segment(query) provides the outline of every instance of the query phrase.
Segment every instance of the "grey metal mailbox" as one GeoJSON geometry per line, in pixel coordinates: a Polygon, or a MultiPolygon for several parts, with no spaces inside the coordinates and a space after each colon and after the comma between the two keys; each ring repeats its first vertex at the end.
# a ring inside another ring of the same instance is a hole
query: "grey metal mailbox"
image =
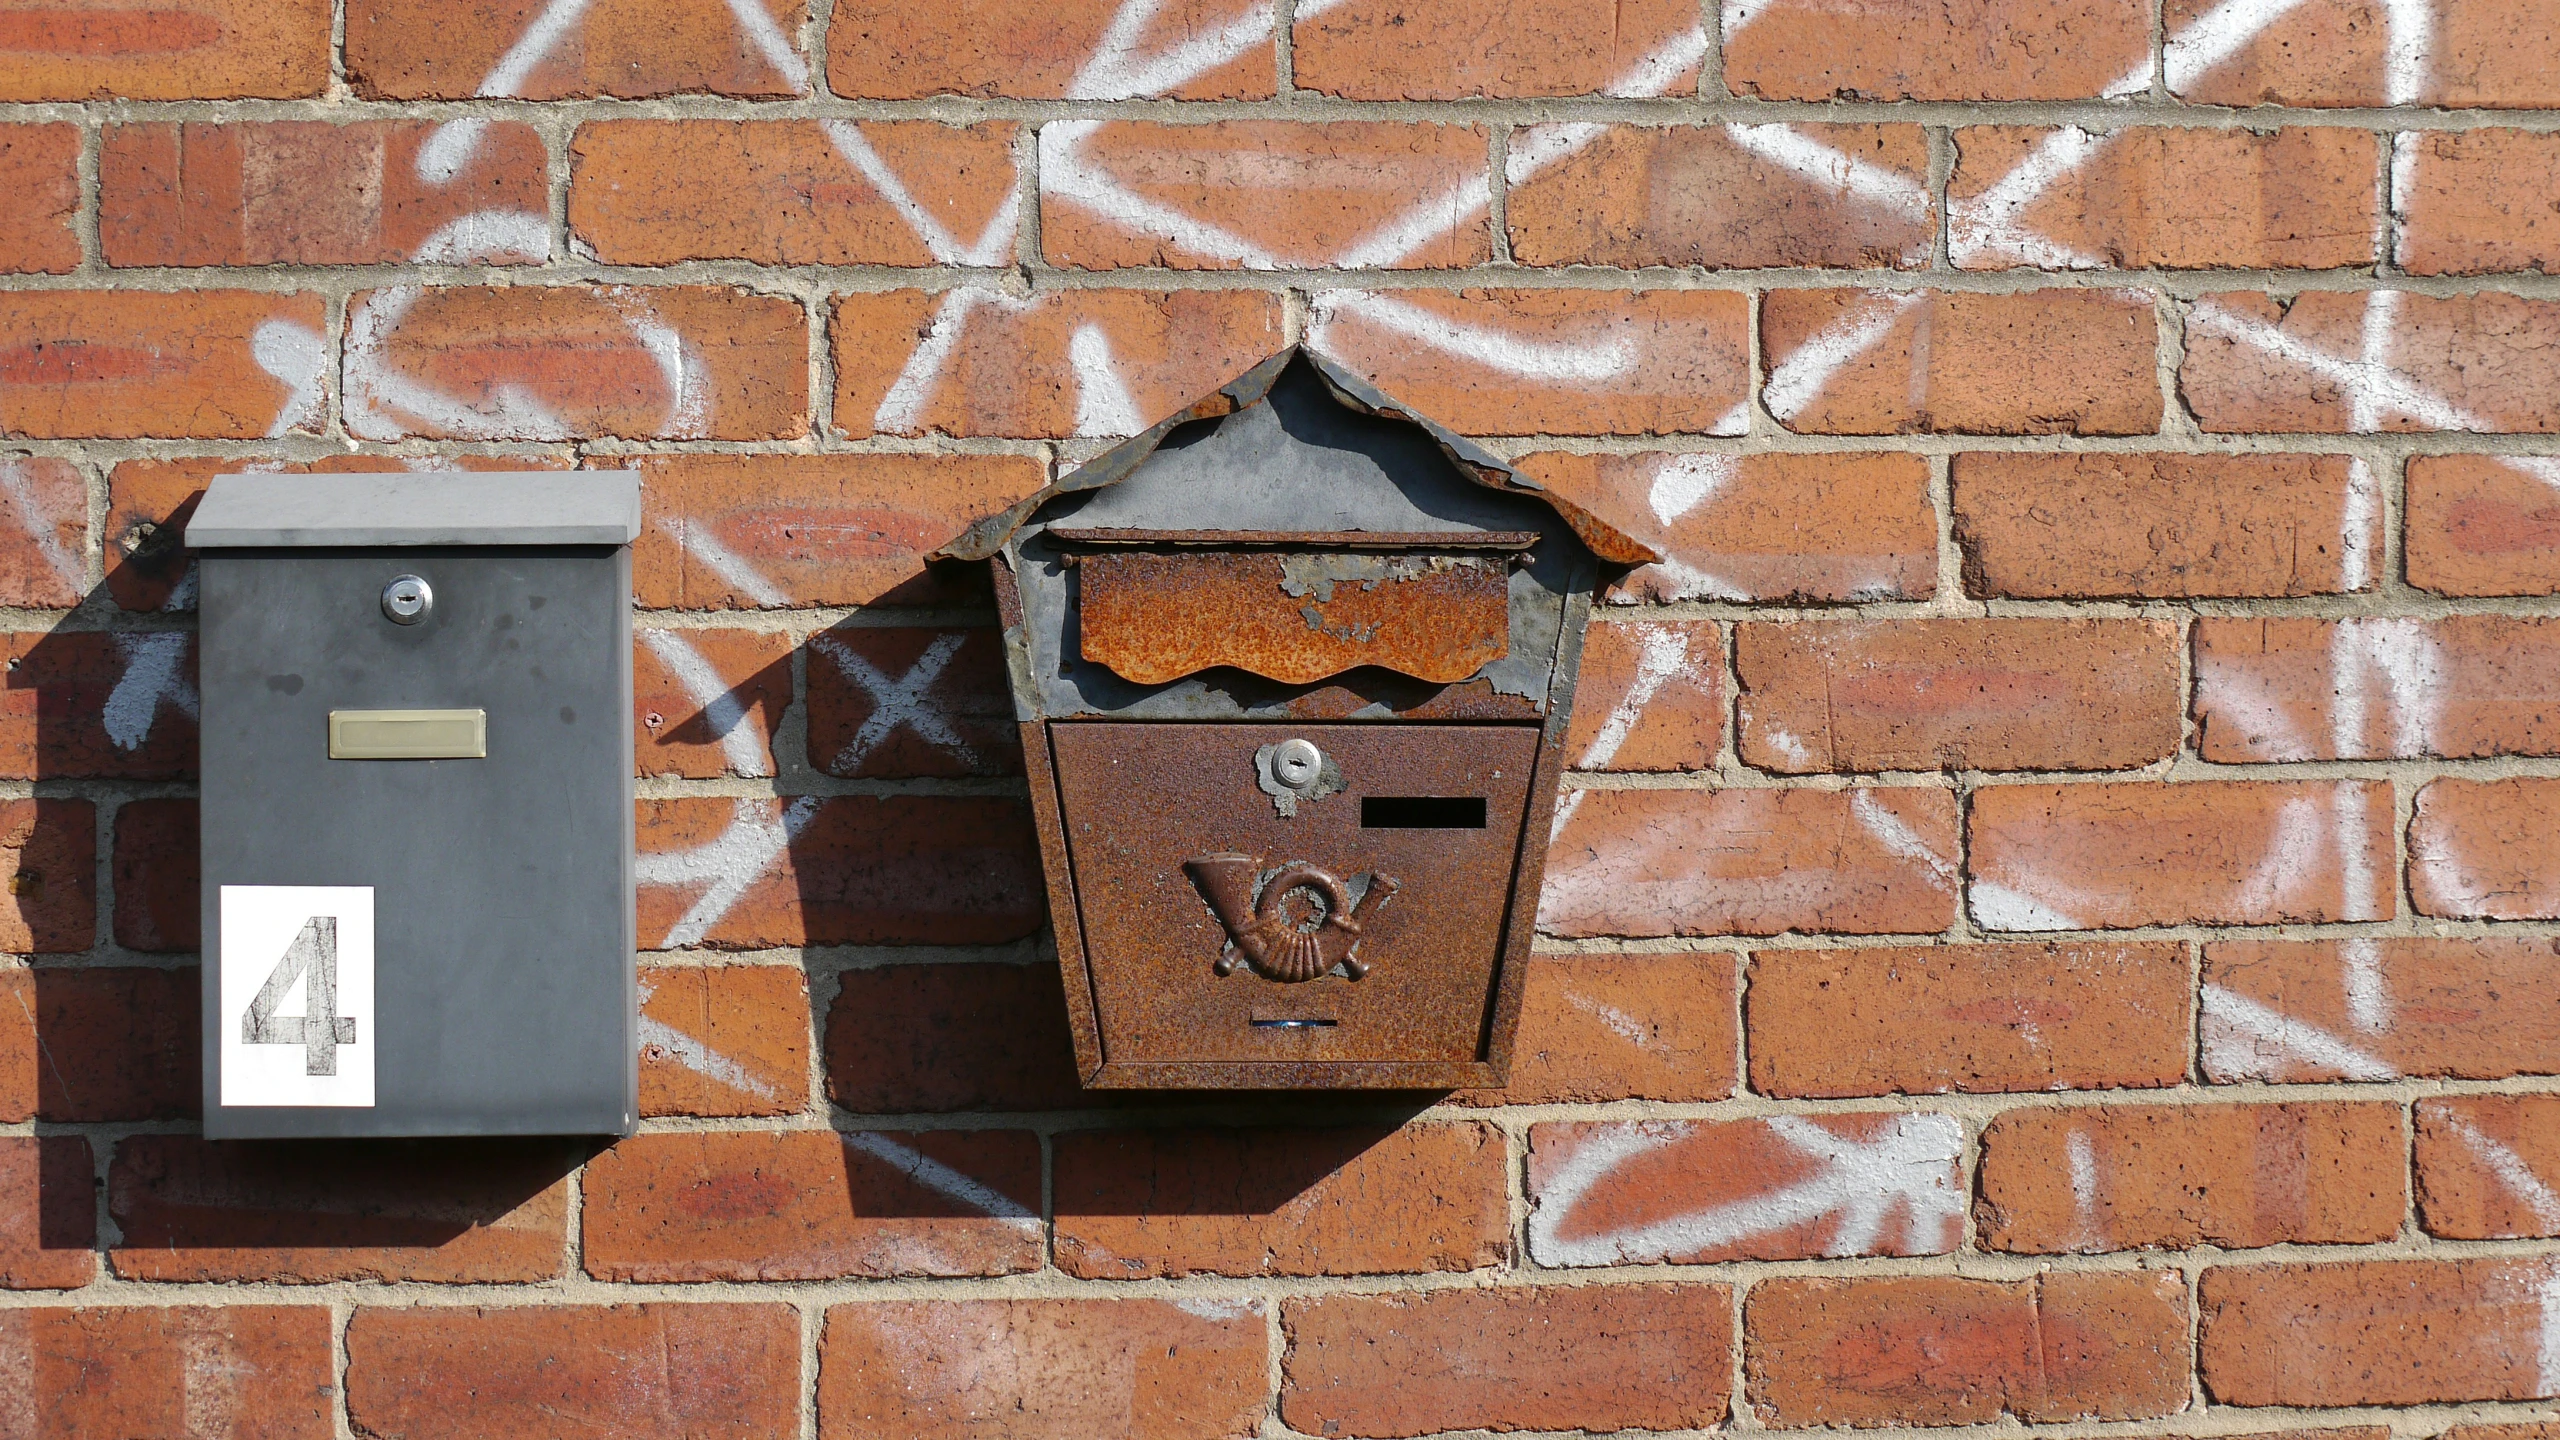
{"type": "Polygon", "coordinates": [[[214,480],[186,532],[200,557],[205,1129],[211,1138],[629,1133],[637,1116],[629,545],[639,530],[638,476],[626,472],[227,475],[214,480]]]}

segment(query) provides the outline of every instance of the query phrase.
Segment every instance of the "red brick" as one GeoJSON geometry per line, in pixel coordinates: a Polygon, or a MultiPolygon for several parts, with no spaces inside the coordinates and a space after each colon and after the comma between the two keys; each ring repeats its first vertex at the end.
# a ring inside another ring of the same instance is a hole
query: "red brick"
{"type": "Polygon", "coordinates": [[[1454,267],[1489,261],[1487,132],[1478,126],[1372,121],[1223,120],[1191,124],[1125,121],[1051,123],[1040,130],[1041,234],[1044,254],[1052,264],[1089,270],[1141,266],[1221,269],[1454,267]],[[1125,219],[1106,212],[1126,208],[1119,191],[1135,197],[1172,223],[1125,219]]]}
{"type": "Polygon", "coordinates": [[[1135,433],[1241,374],[1284,344],[1278,297],[1259,291],[1062,290],[1017,300],[996,290],[966,288],[937,293],[913,290],[851,293],[835,300],[829,329],[836,377],[834,424],[848,436],[947,434],[1034,438],[1135,433]],[[1118,390],[1087,392],[1074,356],[1107,353],[1118,390]]]}
{"type": "Polygon", "coordinates": [[[1988,930],[2030,931],[2188,924],[2276,924],[2390,919],[2396,911],[2390,787],[2380,782],[2213,782],[1995,786],[1973,793],[1969,903],[1976,922],[1988,930]]]}
{"type": "Polygon", "coordinates": [[[11,900],[0,912],[0,953],[77,953],[88,949],[96,940],[96,825],[94,804],[84,800],[22,799],[0,801],[0,878],[11,900]]]}
{"type": "Polygon", "coordinates": [[[328,1306],[226,1305],[198,1307],[116,1306],[0,1310],[0,1367],[16,1382],[0,1401],[0,1417],[12,1421],[11,1434],[33,1440],[81,1440],[95,1436],[221,1436],[244,1440],[327,1440],[336,1433],[337,1391],[332,1344],[333,1320],[328,1306]]]}
{"type": "Polygon", "coordinates": [[[2420,915],[2474,919],[2542,919],[2560,916],[2560,857],[2553,856],[2548,841],[2560,819],[2560,779],[2521,778],[2499,781],[2435,780],[2419,791],[2408,840],[2411,899],[2420,915]]]}
{"type": "Polygon", "coordinates": [[[0,272],[64,274],[79,266],[83,246],[75,227],[82,189],[76,168],[81,146],[80,129],[70,124],[22,124],[0,127],[0,187],[17,198],[6,217],[0,217],[0,272]]]}
{"type": "Polygon", "coordinates": [[[539,1141],[408,1142],[341,1149],[326,1167],[313,1165],[305,1146],[217,1142],[184,1135],[134,1135],[119,1143],[109,1177],[110,1211],[123,1237],[111,1260],[122,1279],[166,1282],[339,1282],[521,1283],[555,1279],[562,1273],[566,1242],[567,1174],[580,1158],[574,1147],[539,1141]]]}
{"type": "Polygon", "coordinates": [[[1604,621],[1587,629],[1565,752],[1573,768],[1598,771],[1655,772],[1711,769],[1721,748],[1724,726],[1722,627],[1710,621],[1604,621]]]}
{"type": "Polygon", "coordinates": [[[119,266],[354,265],[423,261],[539,264],[550,258],[547,146],[534,126],[516,121],[481,121],[474,148],[449,170],[421,152],[445,127],[425,121],[375,121],[341,125],[302,121],[253,123],[143,123],[107,127],[99,158],[101,248],[107,264],[119,266]]]}
{"type": "Polygon", "coordinates": [[[2560,429],[2560,359],[2560,304],[2495,293],[2436,298],[2385,291],[2304,293],[2285,306],[2254,292],[2214,294],[2195,300],[2188,316],[2179,390],[2206,431],[2344,433],[2439,431],[2548,433],[2560,429]],[[2381,336],[2373,360],[2389,369],[2381,381],[2359,390],[2352,370],[2366,361],[2366,334],[2381,336]],[[2312,363],[2286,358],[2270,346],[2326,357],[2312,363]]]}
{"type": "Polygon", "coordinates": [[[17,1124],[33,1118],[38,1106],[40,1053],[36,1024],[35,973],[25,968],[0,968],[0,1121],[17,1124]]]}
{"type": "Polygon", "coordinates": [[[2560,184],[2560,137],[2510,129],[2490,128],[2464,131],[2408,132],[2394,137],[2395,262],[2408,273],[2428,275],[2560,270],[2560,221],[2550,220],[2546,196],[2560,184]]]}
{"type": "Polygon", "coordinates": [[[0,604],[33,608],[69,608],[80,603],[86,591],[87,481],[70,462],[53,458],[0,456],[0,604]]]}
{"type": "Polygon", "coordinates": [[[1769,935],[1794,930],[1852,933],[1933,933],[1953,922],[1956,830],[1953,798],[1941,790],[1896,788],[1847,791],[1736,789],[1710,791],[1657,789],[1568,791],[1561,802],[1573,804],[1550,847],[1539,927],[1557,936],[1769,935]]]}
{"type": "Polygon", "coordinates": [[[2418,1101],[2415,1108],[2416,1135],[2415,1160],[2420,1218],[2427,1233],[2450,1239],[2502,1239],[2548,1237],[2560,1233],[2560,1197],[2551,1186],[2560,1176],[2560,1097],[2545,1095],[2478,1095],[2418,1101]]]}
{"type": "Polygon", "coordinates": [[[1961,454],[1952,461],[1953,528],[1963,552],[1967,592],[1978,598],[2062,599],[2115,598],[2289,597],[2366,589],[2376,584],[2383,544],[2380,482],[2362,458],[2307,455],[1961,454]]]}
{"type": "Polygon", "coordinates": [[[2388,1080],[2401,1076],[2482,1079],[2560,1072],[2560,950],[2548,936],[2483,936],[2463,939],[2410,938],[2218,943],[2205,946],[2201,1036],[2204,1076],[2216,1083],[2388,1080]]]}
{"type": "Polygon", "coordinates": [[[567,440],[589,438],[758,440],[797,437],[808,430],[807,316],[796,299],[712,286],[465,286],[361,291],[349,301],[345,404],[348,431],[365,439],[567,440]]]}
{"type": "Polygon", "coordinates": [[[168,970],[131,967],[40,969],[32,973],[34,1031],[42,1059],[36,1075],[37,1118],[49,1121],[92,1122],[133,1121],[194,1116],[200,1110],[202,1084],[199,974],[194,968],[168,970]]]}
{"type": "Polygon", "coordinates": [[[1988,1250],[2048,1254],[2210,1245],[2230,1249],[2286,1244],[2379,1244],[2397,1237],[2407,1210],[2406,1135],[2396,1103],[2325,1103],[2284,1105],[2119,1106],[2009,1111],[1983,1131],[1976,1220],[1980,1244],[1988,1250]]]}
{"type": "Polygon", "coordinates": [[[356,1433],[424,1440],[497,1440],[582,1433],[650,1440],[754,1440],[795,1431],[802,1381],[798,1316],[784,1304],[650,1304],[603,1306],[553,1303],[510,1308],[440,1306],[358,1307],[347,1331],[348,1416],[356,1433]]]}
{"type": "Polygon", "coordinates": [[[1949,254],[1958,268],[2340,268],[2374,263],[2380,200],[2377,144],[2372,132],[2302,126],[2270,131],[2131,125],[2096,137],[2075,127],[1979,126],[1954,131],[1958,157],[1949,192],[1949,254]],[[2058,156],[2080,159],[2019,205],[2015,175],[2031,175],[2058,156]]]}
{"type": "Polygon", "coordinates": [[[856,1113],[895,1114],[981,1110],[1024,1111],[1070,1109],[1093,1103],[1080,1089],[1059,973],[1051,964],[964,963],[885,966],[844,971],[829,1016],[826,1038],[827,1092],[834,1104],[856,1113]]]}
{"type": "Polygon", "coordinates": [[[1727,1416],[1733,1369],[1732,1291],[1724,1285],[1540,1286],[1374,1295],[1336,1295],[1289,1302],[1282,1314],[1288,1339],[1280,1413],[1293,1431],[1400,1438],[1456,1430],[1620,1431],[1716,1428],[1727,1416]]]}
{"type": "Polygon", "coordinates": [[[1195,1275],[1347,1275],[1476,1270],[1501,1262],[1510,1251],[1503,1138],[1488,1125],[1414,1123],[1401,1128],[1091,1131],[1062,1133],[1054,1142],[1055,1249],[1058,1268],[1083,1279],[1126,1279],[1195,1275]]]}
{"type": "Polygon", "coordinates": [[[1266,1313],[1260,1300],[1070,1299],[958,1300],[842,1304],[827,1309],[818,1393],[818,1433],[827,1440],[1099,1440],[1245,1440],[1258,1434],[1268,1410],[1266,1313]]]}
{"type": "Polygon", "coordinates": [[[1314,299],[1309,331],[1310,342],[1408,406],[1463,434],[1590,434],[1741,433],[1749,383],[1747,297],[1734,292],[1649,290],[1632,292],[1472,289],[1454,293],[1417,291],[1328,291],[1314,299]]]}
{"type": "Polygon", "coordinates": [[[1695,94],[1698,74],[1694,60],[1675,71],[1661,70],[1658,56],[1697,43],[1700,16],[1686,0],[1641,0],[1604,7],[1596,0],[1556,5],[1524,0],[1472,0],[1424,5],[1405,0],[1354,0],[1297,17],[1292,36],[1293,80],[1298,87],[1351,100],[1442,100],[1481,97],[1695,94]]]}
{"type": "Polygon", "coordinates": [[[2210,1397],[2223,1404],[2316,1406],[2389,1405],[2540,1398],[2553,1392],[2540,1364],[2543,1303],[2556,1278],[2548,1258],[2384,1261],[2212,1268],[2200,1280],[2199,1368],[2210,1397]]]}
{"type": "Polygon", "coordinates": [[[14,633],[0,639],[0,777],[49,780],[88,777],[163,779],[191,777],[197,753],[196,645],[192,634],[175,630],[101,632],[64,630],[44,634],[14,633]]]}
{"type": "Polygon", "coordinates": [[[640,1102],[643,1115],[764,1116],[797,1113],[808,1105],[811,1011],[805,974],[797,965],[740,965],[704,967],[649,967],[640,971],[640,1102]]]}
{"type": "Polygon", "coordinates": [[[201,947],[197,801],[190,799],[144,799],[125,802],[116,813],[113,870],[115,943],[124,948],[148,952],[192,953],[201,947]]]}
{"type": "Polygon", "coordinates": [[[2219,0],[2166,0],[2164,20],[2170,40],[2168,75],[2171,91],[2186,99],[2221,105],[2375,106],[2405,104],[2453,107],[2544,107],[2560,102],[2560,87],[2542,60],[2560,46],[2560,10],[2545,0],[2433,0],[2428,9],[2422,63],[2412,68],[2405,91],[2391,84],[2390,47],[2398,41],[2388,0],[2313,0],[2278,12],[2227,59],[2200,71],[2180,54],[2179,37],[2219,0]]]}
{"type": "Polygon", "coordinates": [[[1963,1238],[1965,1126],[1953,1115],[1897,1113],[1729,1121],[1580,1122],[1535,1126],[1527,1179],[1531,1254],[1541,1265],[1583,1267],[1950,1253],[1963,1238]]]}
{"type": "Polygon", "coordinates": [[[321,95],[329,82],[330,0],[169,0],[142,9],[100,0],[18,0],[0,13],[0,101],[229,99],[243,97],[286,98],[321,95]]]}
{"type": "Polygon", "coordinates": [[[572,237],[597,259],[613,264],[660,265],[689,260],[740,259],[771,265],[1004,265],[1013,262],[1014,124],[997,122],[964,127],[930,122],[628,120],[581,125],[570,147],[572,170],[568,217],[572,237]],[[894,200],[847,155],[857,146],[911,192],[894,200]],[[901,211],[900,200],[920,206],[949,241],[938,251],[901,211]]]}
{"type": "Polygon", "coordinates": [[[2137,0],[1882,0],[1847,11],[1826,0],[1775,0],[1746,10],[1747,26],[1728,21],[1724,38],[1724,77],[1736,94],[1759,99],[2001,100],[2086,99],[2116,92],[2120,81],[2147,82],[2150,65],[2149,10],[2137,0]]]}
{"type": "Polygon", "coordinates": [[[1918,125],[1611,126],[1530,175],[1519,157],[1570,146],[1587,132],[1579,124],[1514,131],[1507,222],[1514,258],[1529,265],[1700,266],[1712,269],[1809,266],[1915,269],[1927,265],[1937,222],[1927,136],[1918,125]]]}
{"type": "Polygon", "coordinates": [[[2046,1275],[2033,1281],[2008,1282],[1942,1277],[1771,1280],[1754,1288],[1745,1311],[1747,1392],[1763,1423],[1775,1426],[1967,1424],[2012,1416],[2032,1422],[2150,1418],[2186,1408],[2190,1386],[2184,1279],[2176,1271],[2046,1275]]]}
{"type": "Polygon", "coordinates": [[[0,1137],[0,1203],[0,1290],[72,1289],[88,1284],[97,1275],[95,1167],[88,1138],[74,1135],[0,1137]]]}
{"type": "Polygon", "coordinates": [[[1522,1010],[1508,1083],[1502,1088],[1456,1092],[1452,1101],[1465,1104],[1557,1104],[1639,1099],[1685,1102],[1721,1101],[1732,1093],[1737,1079],[1736,965],[1729,956],[1709,954],[1532,955],[1524,975],[1522,1010]]]}
{"type": "Polygon", "coordinates": [[[640,801],[638,825],[639,927],[643,947],[743,949],[818,944],[988,944],[1023,938],[1040,928],[1046,913],[1028,804],[1003,797],[899,796],[803,796],[786,800],[690,798],[640,801]]]}
{"type": "MultiPolygon", "coordinates": [[[[541,50],[528,71],[499,93],[535,100],[599,97],[634,98],[694,92],[750,97],[779,97],[807,93],[806,54],[797,41],[807,8],[801,0],[754,0],[772,19],[761,36],[747,32],[723,0],[593,0],[541,50]],[[786,46],[790,59],[778,65],[765,46],[786,46]]],[[[466,99],[488,93],[505,60],[549,11],[539,0],[348,0],[345,23],[345,65],[349,84],[366,99],[466,99]]]]}
{"type": "Polygon", "coordinates": [[[2554,1440],[2555,1435],[2560,1435],[2560,1424],[2540,1423],[2459,1425],[2442,1432],[2443,1440],[2554,1440]]]}
{"type": "Polygon", "coordinates": [[[861,778],[955,777],[1022,773],[1020,741],[1000,631],[989,628],[896,627],[848,624],[820,633],[809,640],[807,737],[812,765],[824,773],[861,778]]]}
{"type": "Polygon", "coordinates": [[[1936,593],[1936,525],[1925,458],[1906,454],[1572,454],[1540,451],[1517,462],[1532,477],[1665,555],[1664,563],[1637,568],[1608,593],[1613,602],[1704,600],[1811,602],[1924,600],[1936,593]]]}
{"type": "Polygon", "coordinates": [[[1275,94],[1274,56],[1267,37],[1269,0],[1173,0],[1148,12],[1133,12],[1112,0],[961,0],[922,9],[900,0],[839,0],[828,25],[828,83],[839,94],[855,98],[914,99],[941,94],[1038,99],[1152,97],[1191,99],[1267,100],[1275,94]],[[1128,43],[1107,39],[1124,18],[1139,17],[1128,43]],[[1212,42],[1202,54],[1185,48],[1202,41],[1212,42]],[[1156,57],[1178,57],[1173,65],[1152,64],[1156,57]],[[1221,35],[1243,44],[1215,45],[1221,35]],[[1259,19],[1262,34],[1245,29],[1259,19]]]}
{"type": "Polygon", "coordinates": [[[2406,485],[2404,558],[2409,584],[2450,595],[2547,595],[2560,592],[2560,465],[2545,459],[2481,456],[2420,456],[2409,461],[2406,485]]]}
{"type": "Polygon", "coordinates": [[[637,764],[640,774],[697,777],[774,775],[773,741],[791,699],[791,638],[783,633],[727,629],[650,629],[635,636],[634,677],[637,764]]]}
{"type": "Polygon", "coordinates": [[[241,439],[316,429],[323,412],[322,385],[329,367],[323,297],[317,294],[206,290],[158,293],[49,290],[0,293],[0,434],[32,438],[192,437],[241,439]],[[290,372],[288,379],[269,372],[261,360],[290,372]]]}
{"type": "Polygon", "coordinates": [[[1750,964],[1747,1014],[1752,1090],[1789,1098],[2150,1088],[2176,1085],[2185,1078],[2192,1030],[2189,970],[2183,948],[2175,945],[2022,944],[1885,949],[1758,951],[1750,964]]]}
{"type": "Polygon", "coordinates": [[[1902,770],[2093,770],[2133,768],[2167,757],[2180,745],[2178,633],[2170,621],[2013,618],[1745,623],[1736,627],[1738,752],[1746,764],[1783,773],[1902,770]]]}
{"type": "Polygon", "coordinates": [[[650,1283],[1012,1274],[1040,1267],[1040,1147],[1029,1131],[919,1133],[803,1131],[651,1134],[624,1140],[585,1168],[582,1236],[585,1269],[596,1279],[650,1283]]]}
{"type": "Polygon", "coordinates": [[[2560,754],[2560,621],[2473,614],[2435,619],[2199,619],[2194,629],[2198,752],[2206,760],[2240,762],[2353,758],[2478,757],[2560,754]]]}
{"type": "Polygon", "coordinates": [[[1784,427],[1800,433],[1883,434],[1913,433],[2131,435],[2157,432],[2163,404],[2156,376],[2156,325],[2150,297],[2138,291],[2050,290],[2003,294],[1849,290],[1779,290],[1763,299],[1764,404],[1784,427]]]}

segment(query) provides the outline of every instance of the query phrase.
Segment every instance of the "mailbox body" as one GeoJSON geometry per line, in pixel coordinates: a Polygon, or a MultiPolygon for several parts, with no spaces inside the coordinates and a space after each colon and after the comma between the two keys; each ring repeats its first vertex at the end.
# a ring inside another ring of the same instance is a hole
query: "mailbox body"
{"type": "Polygon", "coordinates": [[[637,519],[636,479],[626,475],[473,475],[222,477],[189,528],[200,566],[205,1113],[211,1138],[629,1133],[637,1118],[629,541],[637,519]],[[433,602],[414,624],[392,620],[383,593],[403,575],[426,580],[433,602]],[[324,947],[336,946],[325,987],[337,1033],[318,1036],[310,1007],[324,947]],[[349,758],[401,750],[403,736],[444,758],[349,758]],[[479,716],[478,724],[418,724],[418,711],[479,716]]]}

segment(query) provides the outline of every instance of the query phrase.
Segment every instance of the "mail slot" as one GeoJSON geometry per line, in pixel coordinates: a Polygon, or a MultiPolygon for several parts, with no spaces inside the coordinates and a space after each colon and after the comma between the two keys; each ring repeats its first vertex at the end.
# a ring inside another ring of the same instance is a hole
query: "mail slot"
{"type": "Polygon", "coordinates": [[[1406,1088],[1501,1084],[1507,1075],[1582,637],[1595,587],[1653,552],[1311,351],[1293,348],[968,532],[943,553],[992,563],[1079,1066],[1088,1086],[1137,1088],[1406,1088]]]}
{"type": "Polygon", "coordinates": [[[622,472],[219,476],[186,531],[198,557],[202,714],[203,1018],[206,1133],[213,1138],[630,1133],[637,1113],[629,549],[639,522],[637,476],[622,472]]]}

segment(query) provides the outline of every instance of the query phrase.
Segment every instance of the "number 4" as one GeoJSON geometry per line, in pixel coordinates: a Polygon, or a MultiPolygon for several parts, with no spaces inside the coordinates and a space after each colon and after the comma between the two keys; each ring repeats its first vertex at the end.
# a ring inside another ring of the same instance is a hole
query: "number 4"
{"type": "Polygon", "coordinates": [[[337,1073],[335,1046],[356,1043],[356,1019],[337,1015],[338,921],[333,915],[308,918],[241,1017],[242,1043],[307,1046],[306,1075],[333,1076],[337,1073]],[[307,979],[305,1015],[280,1016],[275,1013],[295,981],[307,979]]]}

